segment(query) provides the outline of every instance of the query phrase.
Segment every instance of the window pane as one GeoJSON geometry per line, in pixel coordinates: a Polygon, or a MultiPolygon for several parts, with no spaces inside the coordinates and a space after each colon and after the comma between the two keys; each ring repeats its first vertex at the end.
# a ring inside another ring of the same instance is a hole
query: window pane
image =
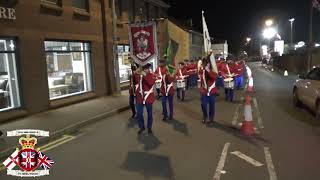
{"type": "Polygon", "coordinates": [[[58,5],[59,4],[59,0],[40,0],[47,3],[54,4],[58,5]]]}
{"type": "Polygon", "coordinates": [[[73,7],[80,8],[78,9],[83,9],[87,11],[88,9],[88,0],[73,0],[73,7]]]}
{"type": "MultiPolygon", "coordinates": [[[[50,99],[54,99],[61,98],[74,95],[85,92],[92,91],[91,66],[90,56],[90,52],[78,52],[84,50],[89,47],[89,43],[75,42],[50,42],[46,41],[45,44],[54,45],[58,44],[63,45],[70,44],[70,52],[52,51],[54,52],[46,52],[46,57],[48,77],[48,82],[50,99]]],[[[56,49],[61,49],[60,47],[56,49]]]]}
{"type": "Polygon", "coordinates": [[[129,46],[128,45],[122,46],[118,46],[118,55],[119,69],[120,81],[121,83],[129,81],[129,79],[131,72],[131,62],[129,50],[129,46]]]}
{"type": "Polygon", "coordinates": [[[0,39],[0,51],[14,51],[15,49],[15,44],[13,40],[7,39],[0,39]]]}
{"type": "Polygon", "coordinates": [[[48,51],[68,51],[69,49],[69,43],[67,42],[50,41],[45,41],[45,50],[48,51]]]}
{"type": "MultiPolygon", "coordinates": [[[[9,52],[7,53],[0,53],[0,111],[4,111],[10,109],[20,107],[20,99],[18,83],[16,62],[15,53],[13,52],[9,52]]],[[[0,48],[2,48],[2,50],[12,50],[15,48],[9,47],[11,43],[15,44],[13,40],[8,40],[0,39],[0,48]]]]}

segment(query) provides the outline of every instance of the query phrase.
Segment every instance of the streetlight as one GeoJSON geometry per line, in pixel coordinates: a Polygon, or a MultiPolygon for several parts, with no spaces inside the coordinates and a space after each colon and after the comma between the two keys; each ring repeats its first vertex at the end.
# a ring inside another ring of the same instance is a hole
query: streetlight
{"type": "Polygon", "coordinates": [[[289,20],[291,24],[291,44],[293,44],[293,23],[295,20],[295,18],[293,18],[289,19],[289,20]]]}
{"type": "Polygon", "coordinates": [[[263,32],[263,37],[270,40],[272,38],[277,34],[277,30],[276,32],[275,28],[269,27],[270,28],[266,28],[263,32]]]}
{"type": "Polygon", "coordinates": [[[249,43],[252,39],[249,37],[246,38],[247,43],[249,43]]]}
{"type": "Polygon", "coordinates": [[[273,24],[273,20],[271,19],[269,19],[265,21],[265,25],[268,27],[272,26],[273,24]]]}

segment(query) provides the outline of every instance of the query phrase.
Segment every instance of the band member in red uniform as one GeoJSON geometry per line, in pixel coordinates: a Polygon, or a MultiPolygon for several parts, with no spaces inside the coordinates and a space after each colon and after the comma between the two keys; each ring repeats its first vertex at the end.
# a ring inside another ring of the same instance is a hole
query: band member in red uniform
{"type": "Polygon", "coordinates": [[[140,134],[145,131],[145,127],[143,113],[143,107],[146,107],[148,116],[147,125],[149,135],[150,134],[154,133],[152,131],[153,117],[152,106],[155,100],[154,92],[153,91],[153,87],[155,83],[154,77],[152,73],[150,72],[150,68],[151,64],[146,64],[148,65],[143,66],[143,70],[137,74],[139,74],[137,81],[139,83],[138,86],[138,90],[136,93],[137,112],[138,122],[140,130],[139,129],[138,134],[140,134]]]}
{"type": "Polygon", "coordinates": [[[174,78],[168,73],[163,75],[161,90],[162,98],[162,106],[163,110],[162,115],[163,113],[163,119],[161,120],[165,121],[168,120],[168,118],[169,117],[169,120],[173,120],[173,105],[174,91],[174,87],[173,82],[174,84],[174,78]],[[169,116],[168,116],[167,107],[167,101],[169,105],[169,116]]]}
{"type": "Polygon", "coordinates": [[[135,99],[138,85],[137,80],[137,79],[139,75],[136,73],[137,67],[135,64],[132,64],[131,68],[132,74],[130,77],[130,81],[129,94],[130,95],[129,98],[129,103],[132,113],[131,119],[132,118],[136,118],[136,114],[135,99]]]}
{"type": "Polygon", "coordinates": [[[202,110],[203,114],[203,118],[202,122],[208,124],[213,123],[215,114],[215,96],[217,92],[217,89],[215,85],[217,74],[213,71],[210,63],[209,58],[204,58],[202,61],[203,69],[199,72],[201,83],[200,87],[201,103],[202,110]],[[209,115],[208,112],[208,107],[209,109],[209,115]]]}
{"type": "Polygon", "coordinates": [[[166,63],[165,60],[161,59],[159,62],[159,66],[155,71],[154,73],[156,77],[156,83],[157,99],[161,98],[160,97],[161,82],[162,82],[163,75],[168,73],[168,71],[166,67],[166,63]]]}
{"type": "Polygon", "coordinates": [[[225,95],[225,100],[228,101],[233,102],[234,98],[234,88],[235,84],[234,80],[235,74],[233,62],[229,59],[228,58],[227,63],[223,64],[221,72],[221,76],[222,75],[224,79],[225,95]]]}
{"type": "Polygon", "coordinates": [[[236,85],[235,85],[238,90],[242,89],[244,81],[244,75],[243,77],[244,71],[244,61],[239,61],[235,63],[235,70],[237,75],[236,78],[236,85]]]}
{"type": "Polygon", "coordinates": [[[196,86],[197,84],[197,77],[198,79],[197,73],[197,69],[198,69],[197,65],[194,60],[191,60],[190,64],[187,66],[187,70],[189,77],[189,86],[192,87],[196,86]]]}
{"type": "Polygon", "coordinates": [[[175,78],[177,81],[177,90],[176,88],[177,94],[177,98],[182,101],[184,101],[185,96],[186,84],[186,79],[188,75],[187,76],[187,71],[183,62],[180,62],[179,64],[179,68],[176,72],[175,74],[175,78]]]}

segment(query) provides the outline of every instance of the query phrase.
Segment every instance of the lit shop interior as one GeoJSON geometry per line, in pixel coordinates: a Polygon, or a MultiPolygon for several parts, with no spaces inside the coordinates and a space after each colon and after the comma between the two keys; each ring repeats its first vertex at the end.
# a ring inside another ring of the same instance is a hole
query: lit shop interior
{"type": "Polygon", "coordinates": [[[15,41],[12,39],[0,39],[0,112],[3,111],[15,108],[20,107],[20,95],[18,85],[19,85],[17,73],[16,58],[16,48],[15,41]]]}
{"type": "Polygon", "coordinates": [[[90,55],[90,44],[86,42],[73,42],[51,41],[45,41],[45,46],[47,67],[48,79],[49,94],[51,100],[55,99],[62,98],[87,92],[92,91],[92,73],[90,55]]]}

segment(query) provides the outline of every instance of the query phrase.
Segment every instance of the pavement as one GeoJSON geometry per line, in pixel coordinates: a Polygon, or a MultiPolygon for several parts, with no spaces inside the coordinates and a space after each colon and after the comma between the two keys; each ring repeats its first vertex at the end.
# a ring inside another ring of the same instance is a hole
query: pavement
{"type": "MultiPolygon", "coordinates": [[[[239,129],[243,120],[244,102],[244,91],[237,91],[235,103],[224,102],[222,93],[217,99],[215,125],[211,126],[206,126],[201,123],[201,112],[199,94],[196,88],[188,91],[186,101],[182,102],[175,100],[174,120],[167,122],[161,121],[161,104],[158,100],[154,106],[154,135],[137,135],[138,128],[136,120],[129,118],[131,115],[129,111],[125,111],[79,128],[75,131],[67,132],[51,142],[40,147],[43,151],[55,161],[54,167],[50,171],[50,175],[40,179],[82,180],[101,179],[120,180],[124,179],[137,180],[213,180],[250,180],[318,180],[320,176],[318,168],[320,161],[319,151],[320,147],[319,137],[320,133],[320,122],[315,121],[313,114],[306,108],[299,109],[292,106],[292,85],[295,79],[296,75],[289,73],[289,77],[284,77],[280,71],[271,72],[270,70],[263,68],[257,63],[250,64],[253,71],[255,93],[251,94],[251,104],[253,112],[253,123],[257,133],[251,137],[243,136],[239,129]]],[[[0,179],[18,179],[15,177],[7,176],[4,168],[0,168],[0,179]]]]}

